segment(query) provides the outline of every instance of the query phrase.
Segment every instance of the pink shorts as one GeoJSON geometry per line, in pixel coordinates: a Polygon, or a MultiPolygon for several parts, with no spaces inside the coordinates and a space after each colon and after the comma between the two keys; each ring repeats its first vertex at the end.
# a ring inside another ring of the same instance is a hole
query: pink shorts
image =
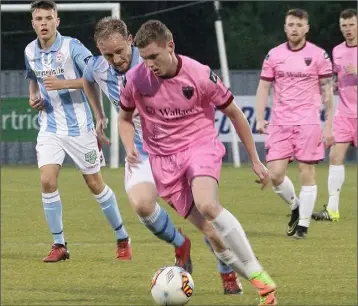
{"type": "Polygon", "coordinates": [[[267,134],[265,142],[266,156],[266,161],[269,162],[275,160],[287,159],[288,158],[291,160],[295,159],[298,161],[310,163],[316,163],[323,160],[325,155],[325,150],[323,140],[323,134],[320,125],[302,125],[296,126],[270,125],[267,130],[267,134]]]}
{"type": "Polygon", "coordinates": [[[335,139],[337,143],[352,143],[356,148],[357,146],[357,118],[348,118],[339,116],[335,116],[334,118],[334,122],[333,126],[334,131],[335,139]]]}
{"type": "Polygon", "coordinates": [[[200,176],[209,176],[219,181],[222,159],[226,152],[223,144],[217,139],[213,139],[200,144],[196,144],[196,146],[169,156],[150,156],[149,158],[154,178],[159,195],[166,201],[176,210],[178,214],[186,218],[190,213],[194,205],[193,197],[191,189],[191,183],[194,178],[200,176]]]}

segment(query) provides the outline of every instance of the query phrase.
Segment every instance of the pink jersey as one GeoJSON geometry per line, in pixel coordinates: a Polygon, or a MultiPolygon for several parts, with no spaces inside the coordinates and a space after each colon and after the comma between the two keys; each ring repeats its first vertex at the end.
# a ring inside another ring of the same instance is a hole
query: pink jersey
{"type": "Polygon", "coordinates": [[[319,78],[332,77],[332,64],[327,53],[324,50],[307,41],[303,48],[296,50],[290,50],[288,43],[282,44],[270,50],[264,61],[260,79],[274,82],[274,94],[271,119],[269,124],[276,125],[293,125],[316,124],[320,124],[320,108],[322,101],[320,91],[319,78]]]}
{"type": "Polygon", "coordinates": [[[346,41],[337,46],[333,50],[333,55],[334,71],[337,75],[338,79],[338,84],[339,102],[336,113],[337,116],[352,118],[357,118],[357,76],[353,74],[347,74],[346,69],[348,65],[353,65],[357,71],[357,46],[347,46],[346,41]]]}
{"type": "Polygon", "coordinates": [[[152,155],[170,155],[194,146],[198,142],[215,139],[218,133],[215,128],[214,121],[215,106],[222,109],[228,106],[233,100],[231,92],[224,86],[222,82],[209,68],[190,58],[179,55],[178,60],[178,68],[175,76],[171,78],[157,78],[144,63],[139,64],[126,74],[126,82],[122,82],[120,107],[128,111],[138,109],[141,119],[145,151],[152,155]]]}

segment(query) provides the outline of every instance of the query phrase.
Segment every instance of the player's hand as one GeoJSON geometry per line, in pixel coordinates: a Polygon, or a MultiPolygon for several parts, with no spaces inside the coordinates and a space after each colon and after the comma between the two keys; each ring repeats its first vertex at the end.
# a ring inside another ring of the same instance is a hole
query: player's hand
{"type": "Polygon", "coordinates": [[[107,128],[108,120],[108,118],[104,117],[102,118],[97,118],[96,121],[96,134],[99,141],[102,144],[110,145],[111,143],[110,141],[105,134],[104,130],[107,128]]]}
{"type": "Polygon", "coordinates": [[[126,155],[127,153],[126,159],[129,165],[131,166],[135,166],[138,162],[138,160],[139,154],[135,147],[126,150],[126,155]]]}
{"type": "Polygon", "coordinates": [[[39,111],[43,110],[45,105],[44,101],[41,97],[35,96],[30,96],[29,100],[29,104],[30,106],[38,111],[39,111]]]}
{"type": "Polygon", "coordinates": [[[346,74],[352,74],[356,76],[357,76],[357,69],[354,65],[350,64],[349,65],[345,67],[346,74]]]}
{"type": "Polygon", "coordinates": [[[256,130],[259,134],[263,134],[265,133],[265,129],[269,123],[268,121],[264,120],[259,120],[261,121],[257,121],[256,126],[256,130]]]}
{"type": "Polygon", "coordinates": [[[43,82],[45,87],[47,91],[58,90],[63,89],[63,80],[59,79],[55,76],[51,76],[44,78],[43,82]]]}
{"type": "Polygon", "coordinates": [[[328,127],[325,127],[323,131],[323,136],[326,149],[327,148],[328,148],[335,144],[335,140],[332,128],[328,127]]]}
{"type": "Polygon", "coordinates": [[[259,161],[252,164],[252,168],[254,172],[258,177],[259,179],[254,181],[258,184],[261,184],[261,190],[262,190],[268,185],[270,180],[269,173],[268,169],[259,161]]]}

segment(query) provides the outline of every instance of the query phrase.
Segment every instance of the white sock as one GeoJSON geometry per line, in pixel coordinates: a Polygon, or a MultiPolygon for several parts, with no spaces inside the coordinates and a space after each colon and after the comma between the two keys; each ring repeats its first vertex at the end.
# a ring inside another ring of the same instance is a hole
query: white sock
{"type": "Polygon", "coordinates": [[[302,186],[301,189],[299,196],[300,203],[299,210],[299,221],[298,225],[300,226],[309,227],[310,222],[314,207],[317,196],[317,187],[318,186],[315,185],[311,186],[302,186]]]}
{"type": "Polygon", "coordinates": [[[219,253],[215,251],[214,252],[217,257],[218,258],[233,270],[237,273],[245,277],[246,278],[250,277],[246,275],[245,267],[243,263],[237,258],[231,250],[228,249],[221,253],[219,253]]]}
{"type": "Polygon", "coordinates": [[[220,236],[221,236],[226,247],[231,250],[238,259],[242,264],[242,268],[244,271],[240,273],[249,278],[254,272],[262,272],[263,270],[256,257],[254,253],[243,229],[239,222],[230,212],[225,209],[223,209],[215,219],[211,221],[214,227],[220,236]]]}
{"type": "Polygon", "coordinates": [[[291,210],[292,210],[296,209],[299,205],[299,200],[296,195],[293,183],[292,182],[286,175],[283,181],[280,185],[279,185],[273,188],[274,192],[280,196],[286,203],[290,205],[291,210]]]}
{"type": "Polygon", "coordinates": [[[339,208],[339,200],[341,189],[345,179],[345,170],[344,165],[331,165],[329,166],[328,187],[329,199],[327,208],[328,208],[336,212],[338,212],[339,208]]]}

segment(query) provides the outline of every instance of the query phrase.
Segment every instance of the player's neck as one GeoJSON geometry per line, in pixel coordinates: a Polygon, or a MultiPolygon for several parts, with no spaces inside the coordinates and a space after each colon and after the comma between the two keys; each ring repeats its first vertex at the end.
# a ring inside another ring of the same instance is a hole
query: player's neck
{"type": "Polygon", "coordinates": [[[294,43],[290,41],[288,41],[288,48],[293,51],[298,51],[304,48],[306,44],[306,40],[304,39],[296,43],[294,43]]]}
{"type": "Polygon", "coordinates": [[[40,45],[43,50],[47,51],[54,43],[56,39],[57,35],[57,33],[55,33],[51,38],[47,40],[43,40],[39,39],[40,45]]]}
{"type": "Polygon", "coordinates": [[[352,40],[346,40],[346,46],[349,47],[356,47],[357,45],[357,38],[356,38],[352,40]]]}
{"type": "Polygon", "coordinates": [[[176,76],[178,74],[179,66],[180,65],[178,57],[174,54],[173,54],[172,58],[172,62],[168,70],[168,72],[165,78],[170,78],[176,76]]]}

